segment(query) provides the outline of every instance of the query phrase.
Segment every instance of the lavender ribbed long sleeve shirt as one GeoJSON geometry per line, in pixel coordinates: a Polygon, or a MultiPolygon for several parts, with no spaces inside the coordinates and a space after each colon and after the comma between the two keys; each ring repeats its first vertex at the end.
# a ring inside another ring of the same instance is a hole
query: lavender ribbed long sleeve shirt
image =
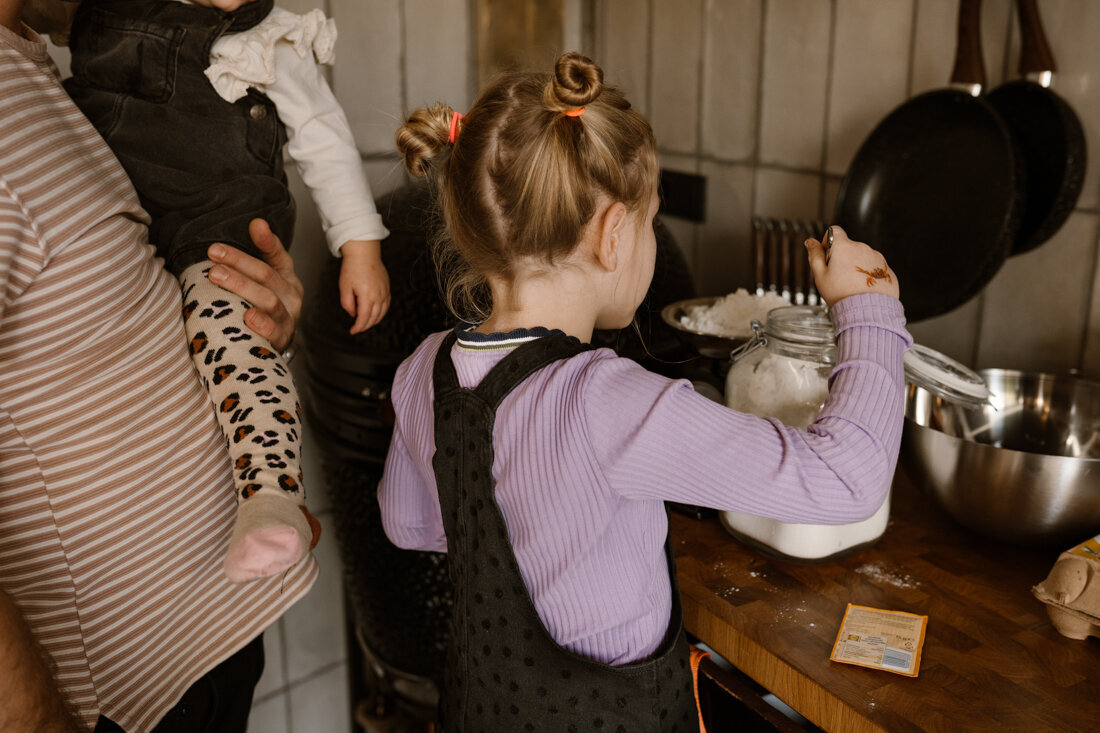
{"type": "MultiPolygon", "coordinates": [[[[864,520],[876,511],[887,495],[899,451],[903,412],[903,353],[911,343],[899,300],[869,293],[840,300],[830,311],[838,337],[838,363],[830,378],[830,395],[820,418],[805,431],[726,408],[695,392],[690,383],[657,375],[605,348],[589,351],[541,369],[516,388],[499,406],[493,437],[495,490],[522,575],[545,627],[561,645],[581,655],[616,665],[644,658],[657,648],[666,632],[671,606],[670,584],[663,547],[667,531],[666,500],[750,513],[790,522],[835,524],[864,520]]],[[[385,530],[390,540],[403,549],[447,550],[432,464],[435,449],[432,376],[434,358],[445,333],[431,335],[399,368],[392,388],[397,422],[378,496],[385,530]]],[[[462,387],[474,387],[509,351],[466,348],[460,340],[450,352],[462,387]]]]}

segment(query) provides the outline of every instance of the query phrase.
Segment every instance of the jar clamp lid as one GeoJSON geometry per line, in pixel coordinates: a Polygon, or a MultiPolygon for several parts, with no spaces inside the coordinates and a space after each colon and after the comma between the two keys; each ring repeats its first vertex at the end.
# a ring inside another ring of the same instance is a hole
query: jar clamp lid
{"type": "Polygon", "coordinates": [[[988,403],[990,393],[982,377],[959,362],[939,352],[919,344],[913,344],[904,356],[904,369],[906,381],[917,385],[946,400],[971,406],[979,406],[988,403]]]}
{"type": "Polygon", "coordinates": [[[796,349],[832,349],[835,345],[833,325],[828,315],[827,309],[821,306],[799,305],[777,307],[768,311],[766,323],[762,324],[756,318],[751,322],[752,338],[731,352],[731,361],[735,362],[761,346],[767,346],[770,339],[776,339],[796,349]]]}

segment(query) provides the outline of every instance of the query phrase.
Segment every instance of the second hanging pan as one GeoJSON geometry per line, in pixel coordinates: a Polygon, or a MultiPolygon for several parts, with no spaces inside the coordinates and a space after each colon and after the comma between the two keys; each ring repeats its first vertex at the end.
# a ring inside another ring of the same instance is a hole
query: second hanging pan
{"type": "Polygon", "coordinates": [[[915,321],[946,313],[971,299],[993,278],[1011,251],[1018,226],[1023,180],[1017,169],[1014,142],[1007,127],[993,106],[978,94],[985,80],[980,40],[980,0],[960,0],[956,56],[950,86],[910,98],[881,121],[859,148],[843,180],[833,219],[853,238],[880,250],[897,274],[908,321],[915,321]]]}
{"type": "Polygon", "coordinates": [[[1027,252],[1045,242],[1063,225],[1075,206],[1084,182],[1087,156],[1083,127],[1071,106],[1049,88],[1055,71],[1055,63],[1044,33],[1035,0],[1016,0],[1021,34],[1020,79],[1003,84],[988,94],[988,100],[1002,117],[1016,141],[1020,154],[1018,162],[1025,172],[1026,188],[1021,220],[1011,255],[1027,252]]]}

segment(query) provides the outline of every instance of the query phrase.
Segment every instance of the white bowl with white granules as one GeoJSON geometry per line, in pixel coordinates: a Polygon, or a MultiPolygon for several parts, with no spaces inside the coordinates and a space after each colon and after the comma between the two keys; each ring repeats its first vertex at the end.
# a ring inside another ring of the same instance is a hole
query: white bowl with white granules
{"type": "Polygon", "coordinates": [[[772,292],[756,295],[740,288],[724,296],[701,297],[675,302],[662,309],[662,319],[678,332],[682,340],[695,349],[700,355],[710,358],[727,359],[732,350],[747,341],[752,335],[752,320],[764,321],[770,309],[790,305],[779,294],[772,292]]]}

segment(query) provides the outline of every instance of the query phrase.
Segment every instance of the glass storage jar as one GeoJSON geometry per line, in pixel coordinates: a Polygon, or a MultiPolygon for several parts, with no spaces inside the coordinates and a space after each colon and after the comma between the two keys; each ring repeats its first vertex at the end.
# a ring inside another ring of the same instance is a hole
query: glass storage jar
{"type": "MultiPolygon", "coordinates": [[[[818,417],[828,396],[828,377],[837,360],[834,327],[824,307],[803,305],[777,308],[769,311],[765,324],[753,323],[754,338],[731,354],[732,365],[727,375],[726,404],[740,411],[777,419],[792,427],[805,428],[818,417]]],[[[725,529],[742,542],[787,561],[799,563],[821,563],[852,553],[875,542],[884,532],[889,519],[890,501],[888,497],[872,516],[859,522],[836,525],[788,523],[769,518],[733,511],[721,511],[718,516],[725,529]]]]}
{"type": "Polygon", "coordinates": [[[749,341],[731,354],[732,364],[726,376],[726,404],[734,409],[761,416],[777,418],[785,424],[801,428],[807,427],[817,418],[828,395],[828,377],[837,360],[833,325],[824,307],[803,305],[781,307],[769,311],[765,325],[753,320],[752,327],[754,335],[749,341]]]}

